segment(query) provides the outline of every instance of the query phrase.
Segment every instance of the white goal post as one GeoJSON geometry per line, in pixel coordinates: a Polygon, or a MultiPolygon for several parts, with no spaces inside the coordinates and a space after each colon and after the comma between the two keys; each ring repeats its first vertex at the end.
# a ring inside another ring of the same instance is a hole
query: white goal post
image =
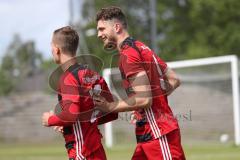
{"type": "MultiPolygon", "coordinates": [[[[238,60],[237,56],[233,55],[228,55],[230,56],[225,56],[215,57],[196,59],[192,60],[188,60],[172,62],[167,63],[170,68],[182,68],[198,66],[211,65],[215,64],[230,63],[231,65],[231,74],[232,86],[233,106],[233,112],[234,130],[234,134],[235,144],[240,147],[240,118],[239,97],[239,90],[238,69],[238,60]]],[[[105,143],[107,147],[112,147],[113,143],[112,124],[110,121],[109,123],[105,124],[105,143]]],[[[111,75],[111,73],[120,73],[118,69],[119,68],[108,68],[103,70],[103,76],[110,87],[111,75]]]]}

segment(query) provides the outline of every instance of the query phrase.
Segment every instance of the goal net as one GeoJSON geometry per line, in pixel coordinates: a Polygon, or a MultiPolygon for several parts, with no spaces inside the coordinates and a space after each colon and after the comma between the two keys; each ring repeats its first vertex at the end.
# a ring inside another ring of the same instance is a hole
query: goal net
{"type": "MultiPolygon", "coordinates": [[[[174,70],[178,75],[181,81],[181,85],[169,98],[169,102],[175,116],[178,120],[181,130],[181,134],[183,143],[215,143],[234,143],[239,146],[240,142],[239,97],[238,72],[237,56],[224,56],[222,57],[217,57],[191,60],[172,62],[168,63],[168,66],[174,70]]],[[[110,147],[114,144],[129,143],[135,143],[134,125],[130,123],[131,112],[127,112],[125,113],[120,113],[118,121],[113,122],[105,125],[105,141],[107,146],[110,147]]],[[[118,68],[104,69],[103,74],[111,90],[119,99],[126,98],[125,92],[121,85],[122,81],[118,68]]]]}

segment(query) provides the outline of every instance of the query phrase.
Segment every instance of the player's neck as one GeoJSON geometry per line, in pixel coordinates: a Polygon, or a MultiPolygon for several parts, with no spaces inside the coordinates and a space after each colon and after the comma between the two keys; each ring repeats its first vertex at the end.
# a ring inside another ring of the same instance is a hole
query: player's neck
{"type": "Polygon", "coordinates": [[[119,35],[117,43],[118,48],[117,46],[118,51],[120,51],[122,42],[128,37],[129,37],[129,33],[126,31],[124,32],[120,35],[119,35]]]}
{"type": "Polygon", "coordinates": [[[61,60],[61,67],[63,70],[64,71],[65,71],[71,66],[77,62],[75,57],[74,57],[67,55],[63,54],[61,60]]]}

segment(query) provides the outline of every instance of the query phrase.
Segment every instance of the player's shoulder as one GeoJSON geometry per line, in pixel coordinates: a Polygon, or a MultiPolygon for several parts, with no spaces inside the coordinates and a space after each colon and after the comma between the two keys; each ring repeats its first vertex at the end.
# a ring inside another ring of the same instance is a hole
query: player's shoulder
{"type": "Polygon", "coordinates": [[[83,83],[85,84],[94,83],[102,77],[95,71],[90,69],[89,69],[88,65],[78,64],[74,64],[73,66],[69,67],[67,71],[64,73],[63,80],[69,83],[83,83]]]}
{"type": "Polygon", "coordinates": [[[139,50],[144,51],[142,50],[147,51],[153,51],[148,47],[150,46],[148,46],[144,43],[140,41],[137,40],[135,43],[136,45],[139,49],[139,50]]]}
{"type": "Polygon", "coordinates": [[[144,50],[145,51],[151,51],[151,50],[144,42],[137,40],[135,40],[134,43],[134,45],[126,45],[123,50],[123,53],[127,54],[129,52],[135,52],[135,53],[139,51],[140,51],[140,52],[144,50]]]}
{"type": "Polygon", "coordinates": [[[136,40],[135,42],[136,46],[141,47],[141,46],[145,46],[147,45],[143,42],[139,40],[136,40]]]}
{"type": "Polygon", "coordinates": [[[70,85],[74,85],[78,83],[76,79],[75,78],[75,77],[71,71],[68,70],[66,71],[61,75],[60,80],[59,82],[61,86],[70,85]]]}

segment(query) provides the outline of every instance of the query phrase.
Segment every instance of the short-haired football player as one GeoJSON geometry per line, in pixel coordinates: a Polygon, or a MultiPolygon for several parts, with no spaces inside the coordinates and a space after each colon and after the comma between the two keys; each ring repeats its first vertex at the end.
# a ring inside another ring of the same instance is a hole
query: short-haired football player
{"type": "Polygon", "coordinates": [[[161,59],[147,46],[142,42],[136,40],[129,35],[127,28],[128,27],[125,15],[120,8],[112,6],[112,7],[103,8],[98,12],[96,17],[98,36],[103,42],[105,48],[109,50],[113,49],[117,49],[120,55],[119,62],[119,69],[121,73],[124,87],[128,96],[127,99],[114,102],[109,102],[102,97],[97,95],[95,97],[95,104],[101,109],[105,111],[123,112],[128,111],[135,111],[136,123],[136,133],[137,145],[132,160],[185,160],[184,153],[181,144],[180,131],[177,120],[175,119],[168,103],[168,95],[180,85],[180,81],[173,70],[169,68],[165,62],[161,59]]]}
{"type": "Polygon", "coordinates": [[[68,154],[69,160],[105,160],[106,156],[101,141],[102,136],[98,128],[98,124],[106,123],[106,122],[117,119],[118,115],[110,113],[102,116],[97,116],[102,113],[96,112],[94,103],[91,95],[96,92],[110,101],[113,101],[111,94],[104,79],[97,73],[89,69],[84,65],[78,63],[76,57],[76,52],[78,47],[79,37],[76,31],[67,25],[66,27],[60,28],[54,31],[51,45],[53,58],[63,71],[60,77],[57,85],[58,99],[59,103],[54,113],[48,112],[43,113],[42,120],[43,125],[47,127],[54,126],[58,126],[63,127],[63,135],[66,143],[65,145],[68,154]]]}

